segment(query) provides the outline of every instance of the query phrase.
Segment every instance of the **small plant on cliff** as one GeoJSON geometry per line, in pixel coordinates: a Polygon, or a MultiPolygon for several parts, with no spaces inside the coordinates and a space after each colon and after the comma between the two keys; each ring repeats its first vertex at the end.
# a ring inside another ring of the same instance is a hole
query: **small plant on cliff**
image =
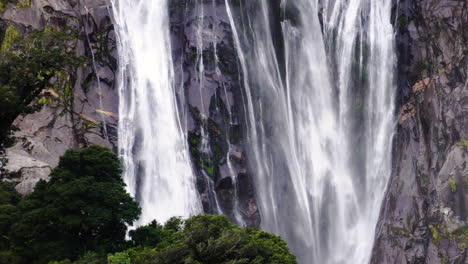
{"type": "Polygon", "coordinates": [[[31,0],[21,0],[23,1],[19,1],[16,5],[16,7],[21,8],[26,8],[31,6],[31,0]]]}
{"type": "Polygon", "coordinates": [[[468,140],[466,139],[462,139],[456,143],[457,145],[465,148],[468,148],[468,140]]]}
{"type": "Polygon", "coordinates": [[[449,181],[450,188],[452,192],[456,192],[457,190],[457,182],[451,177],[449,178],[448,179],[448,183],[449,181]]]}

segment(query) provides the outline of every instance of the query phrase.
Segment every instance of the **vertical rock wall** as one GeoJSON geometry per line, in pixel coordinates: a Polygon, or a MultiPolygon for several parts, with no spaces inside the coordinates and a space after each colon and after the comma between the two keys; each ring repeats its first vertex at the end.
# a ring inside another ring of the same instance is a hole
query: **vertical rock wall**
{"type": "Polygon", "coordinates": [[[188,131],[188,138],[193,165],[197,179],[197,186],[202,199],[204,211],[208,213],[223,213],[236,223],[257,226],[259,222],[259,215],[255,201],[253,187],[246,163],[245,151],[243,137],[245,123],[241,85],[241,77],[231,29],[224,0],[205,1],[185,0],[169,1],[172,43],[176,82],[177,87],[180,87],[179,102],[180,107],[184,108],[187,115],[183,120],[188,131]]]}
{"type": "Polygon", "coordinates": [[[394,162],[393,173],[382,208],[373,255],[372,263],[468,263],[468,80],[468,9],[467,2],[462,0],[418,0],[414,1],[402,0],[395,7],[395,21],[398,32],[397,40],[399,61],[398,70],[398,115],[397,134],[394,147],[394,162]]]}

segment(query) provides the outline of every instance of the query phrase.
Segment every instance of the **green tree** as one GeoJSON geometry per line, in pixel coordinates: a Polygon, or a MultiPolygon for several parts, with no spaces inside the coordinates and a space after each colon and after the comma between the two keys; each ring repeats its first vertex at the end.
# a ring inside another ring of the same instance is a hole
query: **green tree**
{"type": "Polygon", "coordinates": [[[147,247],[156,245],[161,242],[162,242],[163,238],[163,234],[164,230],[163,227],[154,220],[150,224],[140,227],[135,230],[130,230],[129,234],[132,239],[134,245],[137,246],[142,246],[147,247]]]}
{"type": "Polygon", "coordinates": [[[69,150],[61,157],[58,167],[53,170],[49,181],[40,181],[32,194],[23,198],[17,206],[21,216],[16,223],[12,225],[10,234],[14,250],[28,259],[29,263],[45,263],[49,261],[66,259],[75,260],[89,250],[101,253],[113,252],[124,248],[127,225],[131,225],[138,217],[140,213],[140,209],[137,203],[124,190],[125,185],[121,178],[121,167],[117,156],[105,148],[97,146],[92,146],[82,150],[69,150]]]}
{"type": "Polygon", "coordinates": [[[10,184],[11,183],[0,182],[0,264],[12,264],[21,263],[22,259],[17,255],[10,249],[10,243],[11,239],[8,234],[12,225],[18,217],[17,205],[21,198],[14,188],[14,185],[10,184]]]}
{"type": "Polygon", "coordinates": [[[137,264],[184,264],[188,263],[195,264],[296,264],[296,257],[290,253],[286,243],[279,236],[251,228],[245,229],[237,227],[229,222],[225,216],[215,215],[199,215],[188,219],[184,222],[172,220],[163,227],[152,222],[149,226],[141,227],[135,231],[139,231],[138,241],[151,241],[147,238],[143,239],[146,235],[151,236],[155,233],[161,242],[150,246],[146,243],[144,248],[140,247],[139,250],[131,249],[108,257],[109,263],[122,264],[128,263],[137,264]]]}

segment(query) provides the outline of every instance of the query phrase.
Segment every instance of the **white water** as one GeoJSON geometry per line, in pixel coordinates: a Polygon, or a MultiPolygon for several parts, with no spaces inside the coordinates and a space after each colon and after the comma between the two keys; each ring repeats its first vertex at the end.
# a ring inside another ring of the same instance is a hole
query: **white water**
{"type": "Polygon", "coordinates": [[[179,110],[176,102],[177,90],[174,86],[173,67],[169,34],[167,0],[112,0],[118,40],[119,64],[119,94],[120,98],[119,111],[119,153],[123,161],[124,169],[124,178],[129,192],[138,199],[142,208],[142,214],[138,225],[147,223],[154,219],[162,222],[173,216],[187,217],[195,213],[201,212],[201,206],[190,161],[185,133],[181,124],[179,110]]]}
{"type": "MultiPolygon", "coordinates": [[[[273,20],[271,6],[276,5],[270,0],[243,1],[240,10],[225,0],[243,79],[245,116],[248,132],[249,162],[255,178],[256,193],[263,229],[277,233],[284,237],[302,264],[317,263],[369,263],[380,208],[391,168],[391,149],[394,119],[394,34],[390,20],[391,0],[282,0],[281,15],[287,18],[280,23],[273,20]],[[320,23],[319,10],[323,10],[322,14],[323,28],[320,23]]],[[[140,225],[155,218],[162,222],[174,215],[188,216],[202,210],[195,186],[184,134],[176,101],[168,27],[166,0],[112,0],[119,42],[120,67],[119,88],[120,97],[119,152],[125,165],[125,180],[132,195],[138,198],[143,209],[140,225]]],[[[203,81],[203,40],[199,39],[197,62],[201,90],[203,81]]]]}
{"type": "Polygon", "coordinates": [[[262,220],[262,228],[279,234],[285,238],[302,263],[369,263],[380,208],[391,168],[391,147],[394,117],[394,35],[390,20],[391,0],[349,0],[323,1],[323,32],[318,17],[321,2],[310,0],[282,1],[282,14],[288,18],[279,25],[283,39],[283,52],[274,45],[275,32],[271,32],[273,24],[270,7],[272,3],[267,0],[245,3],[241,10],[256,10],[234,16],[232,8],[226,0],[239,57],[245,80],[247,119],[249,123],[250,157],[255,176],[258,201],[262,220]]]}

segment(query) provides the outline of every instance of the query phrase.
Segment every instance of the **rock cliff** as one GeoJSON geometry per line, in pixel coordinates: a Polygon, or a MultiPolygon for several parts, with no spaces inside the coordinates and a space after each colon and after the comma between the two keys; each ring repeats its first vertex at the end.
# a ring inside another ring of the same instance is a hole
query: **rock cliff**
{"type": "Polygon", "coordinates": [[[395,26],[397,30],[398,60],[398,121],[393,153],[393,172],[382,207],[373,254],[372,263],[468,263],[468,143],[468,57],[468,12],[467,1],[445,0],[419,0],[413,1],[403,0],[395,5],[395,26]]]}
{"type": "Polygon", "coordinates": [[[178,0],[169,2],[173,56],[175,66],[177,87],[182,87],[180,94],[180,104],[187,114],[187,122],[188,138],[191,156],[197,178],[197,185],[205,212],[210,213],[222,213],[228,216],[230,220],[242,225],[258,226],[260,221],[259,214],[255,200],[253,186],[246,162],[244,135],[245,127],[240,69],[234,44],[232,31],[226,11],[225,1],[208,1],[178,0]]]}

